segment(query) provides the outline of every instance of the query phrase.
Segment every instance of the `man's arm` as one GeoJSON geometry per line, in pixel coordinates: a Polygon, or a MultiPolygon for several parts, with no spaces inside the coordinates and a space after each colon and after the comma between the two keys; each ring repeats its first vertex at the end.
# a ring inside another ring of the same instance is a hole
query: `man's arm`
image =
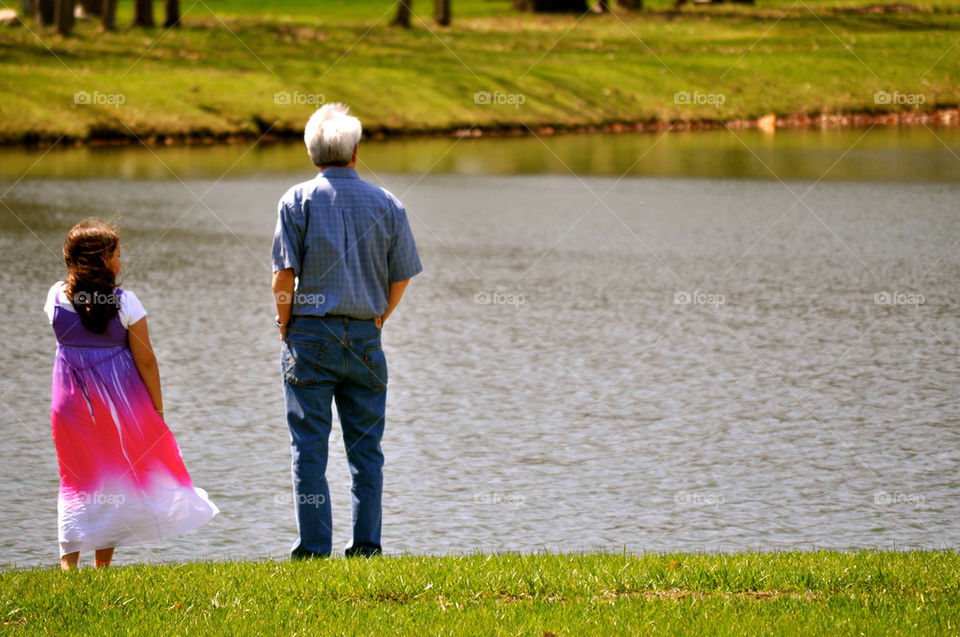
{"type": "Polygon", "coordinates": [[[277,320],[283,327],[279,327],[281,338],[285,340],[286,332],[286,327],[289,323],[291,317],[293,293],[294,293],[295,277],[294,271],[291,267],[274,272],[272,282],[272,289],[277,310],[277,320]]]}
{"type": "Polygon", "coordinates": [[[388,302],[389,306],[386,312],[376,320],[376,327],[381,328],[383,323],[398,305],[410,278],[402,281],[390,282],[388,292],[388,302]]]}

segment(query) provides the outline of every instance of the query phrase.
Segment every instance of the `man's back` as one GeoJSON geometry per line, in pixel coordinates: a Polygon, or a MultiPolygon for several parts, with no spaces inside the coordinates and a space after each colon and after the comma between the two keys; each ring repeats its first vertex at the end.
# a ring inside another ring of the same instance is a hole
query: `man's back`
{"type": "Polygon", "coordinates": [[[409,279],[421,270],[405,210],[399,200],[384,189],[360,179],[352,168],[332,167],[324,169],[315,179],[293,186],[280,200],[276,242],[274,246],[274,263],[294,270],[298,280],[292,314],[320,316],[329,314],[368,319],[382,315],[388,307],[388,288],[390,282],[409,279]]]}

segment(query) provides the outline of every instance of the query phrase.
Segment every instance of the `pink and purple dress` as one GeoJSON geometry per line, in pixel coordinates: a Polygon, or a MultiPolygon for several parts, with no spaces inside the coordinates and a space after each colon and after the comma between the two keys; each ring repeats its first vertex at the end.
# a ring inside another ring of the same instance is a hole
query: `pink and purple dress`
{"type": "Polygon", "coordinates": [[[60,554],[139,544],[169,538],[205,525],[219,512],[204,490],[193,486],[174,436],[155,409],[135,364],[128,343],[128,327],[147,315],[134,293],[117,289],[121,310],[102,335],[86,330],[63,291],[64,284],[59,282],[51,288],[45,308],[57,338],[57,352],[53,370],[51,419],[60,472],[58,508],[60,554]]]}

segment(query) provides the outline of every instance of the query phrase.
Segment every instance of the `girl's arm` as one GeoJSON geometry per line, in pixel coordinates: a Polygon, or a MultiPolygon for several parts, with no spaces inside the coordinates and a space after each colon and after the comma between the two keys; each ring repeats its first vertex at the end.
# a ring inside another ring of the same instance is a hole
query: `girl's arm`
{"type": "Polygon", "coordinates": [[[159,371],[157,361],[150,342],[146,316],[128,327],[129,345],[137,369],[148,391],[154,407],[158,412],[162,412],[163,407],[159,371]]]}

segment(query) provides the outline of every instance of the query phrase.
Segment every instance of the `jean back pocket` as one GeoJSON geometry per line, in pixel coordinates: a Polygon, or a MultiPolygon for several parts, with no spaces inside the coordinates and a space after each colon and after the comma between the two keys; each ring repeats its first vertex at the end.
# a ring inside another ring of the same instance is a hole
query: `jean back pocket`
{"type": "Polygon", "coordinates": [[[371,388],[376,391],[382,391],[386,387],[388,379],[387,372],[387,367],[385,355],[380,345],[364,347],[364,362],[369,372],[371,388]]]}
{"type": "Polygon", "coordinates": [[[282,349],[282,368],[285,382],[298,386],[316,384],[322,379],[322,369],[321,365],[326,351],[326,344],[294,341],[285,338],[282,349]]]}

